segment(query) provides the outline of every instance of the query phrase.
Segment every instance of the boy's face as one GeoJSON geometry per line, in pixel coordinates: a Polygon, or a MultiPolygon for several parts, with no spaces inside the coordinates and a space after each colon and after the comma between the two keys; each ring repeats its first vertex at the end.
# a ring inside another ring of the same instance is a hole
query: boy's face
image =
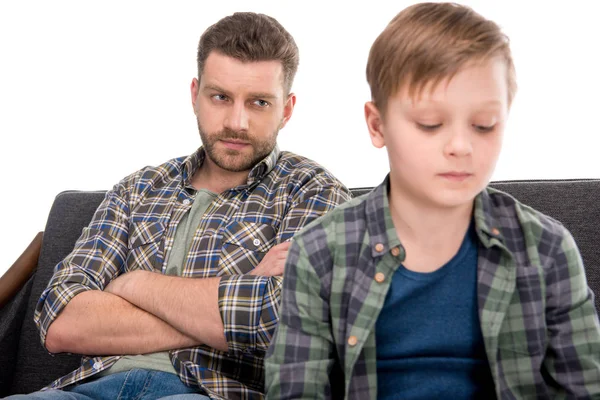
{"type": "Polygon", "coordinates": [[[389,99],[385,119],[372,103],[365,104],[365,115],[374,147],[387,147],[390,165],[390,176],[393,193],[401,193],[405,197],[427,207],[457,207],[470,204],[474,198],[489,182],[500,152],[505,124],[509,108],[507,100],[507,68],[504,61],[495,58],[483,63],[471,64],[463,68],[450,80],[441,81],[432,91],[430,85],[425,87],[420,96],[409,97],[407,90],[402,90],[389,99]]]}

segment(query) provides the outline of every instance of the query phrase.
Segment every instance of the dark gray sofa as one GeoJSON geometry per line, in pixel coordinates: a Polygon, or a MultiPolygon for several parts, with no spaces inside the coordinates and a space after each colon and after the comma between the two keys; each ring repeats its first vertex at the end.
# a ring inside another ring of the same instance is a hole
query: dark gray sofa
{"type": "MultiPolygon", "coordinates": [[[[64,354],[50,356],[41,345],[37,330],[33,322],[33,313],[37,300],[50,278],[54,267],[72,248],[82,229],[89,221],[104,196],[104,191],[90,192],[69,191],[58,194],[50,212],[44,235],[42,248],[36,271],[14,298],[0,310],[0,397],[16,393],[28,393],[39,389],[59,377],[78,367],[80,356],[64,354]]],[[[600,180],[547,180],[543,181],[518,181],[496,182],[491,185],[510,193],[523,202],[561,221],[572,233],[580,249],[585,266],[588,281],[593,290],[600,295],[600,180]]],[[[355,196],[368,192],[370,188],[352,189],[355,196]]],[[[596,296],[596,308],[600,311],[600,296],[596,296]]]]}

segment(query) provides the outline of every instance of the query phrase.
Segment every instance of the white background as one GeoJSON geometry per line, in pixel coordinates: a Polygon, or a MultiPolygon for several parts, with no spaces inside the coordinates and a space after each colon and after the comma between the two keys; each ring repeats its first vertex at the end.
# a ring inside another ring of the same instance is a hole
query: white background
{"type": "MultiPolygon", "coordinates": [[[[0,122],[2,174],[0,205],[0,274],[5,271],[44,225],[53,199],[60,191],[108,189],[126,175],[146,165],[155,165],[174,157],[190,154],[201,144],[190,102],[189,85],[196,72],[196,47],[200,34],[211,24],[235,11],[261,11],[277,18],[295,38],[300,49],[300,68],[293,88],[299,99],[293,118],[280,134],[279,147],[310,157],[323,164],[349,187],[374,186],[384,178],[388,167],[385,151],[371,147],[363,118],[363,103],[370,98],[364,70],[371,43],[395,14],[413,1],[372,1],[349,4],[345,1],[168,1],[0,0],[0,122]]],[[[511,39],[519,88],[507,129],[503,153],[494,176],[495,180],[545,178],[600,178],[598,155],[600,73],[598,3],[590,1],[549,2],[535,1],[483,1],[465,1],[478,12],[500,24],[511,39]]]]}

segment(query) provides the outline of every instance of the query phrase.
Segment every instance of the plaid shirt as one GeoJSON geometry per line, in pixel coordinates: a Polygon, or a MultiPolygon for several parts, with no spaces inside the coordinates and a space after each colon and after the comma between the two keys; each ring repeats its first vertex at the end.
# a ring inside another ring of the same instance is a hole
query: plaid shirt
{"type": "MultiPolygon", "coordinates": [[[[481,328],[497,397],[503,399],[600,398],[600,327],[591,292],[587,285],[581,258],[571,235],[560,223],[520,203],[507,194],[488,188],[475,198],[474,217],[478,241],[478,300],[481,328]]],[[[295,237],[286,262],[279,325],[266,358],[267,399],[320,399],[324,398],[377,399],[375,326],[394,273],[405,257],[405,251],[398,238],[389,212],[386,181],[371,193],[349,202],[312,224],[295,237]]]]}
{"type": "MultiPolygon", "coordinates": [[[[267,277],[248,275],[270,248],[289,239],[305,225],[351,197],[348,190],[327,171],[313,161],[276,149],[251,170],[246,184],[220,193],[210,205],[197,227],[202,234],[194,237],[181,276],[192,278],[221,277],[219,289],[219,307],[229,348],[228,354],[203,345],[170,352],[175,369],[185,384],[200,386],[214,399],[257,399],[263,397],[264,379],[263,360],[277,322],[282,277],[267,277]]],[[[192,206],[196,190],[191,185],[191,178],[203,161],[205,153],[202,148],[191,156],[174,159],[157,167],[147,167],[127,177],[108,192],[88,227],[84,229],[73,250],[57,267],[36,308],[35,318],[44,345],[48,328],[68,302],[79,293],[89,290],[102,290],[119,275],[135,269],[164,271],[173,243],[178,223],[192,206]]],[[[120,357],[83,357],[81,367],[51,384],[51,388],[60,388],[89,377],[112,366],[120,357]]]]}

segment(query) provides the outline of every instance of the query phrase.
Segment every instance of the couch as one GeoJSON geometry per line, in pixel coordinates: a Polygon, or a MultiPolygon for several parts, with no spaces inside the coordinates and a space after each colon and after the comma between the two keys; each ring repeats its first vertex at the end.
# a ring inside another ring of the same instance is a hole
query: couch
{"type": "MultiPolygon", "coordinates": [[[[72,354],[51,355],[41,346],[38,333],[33,321],[33,313],[37,300],[50,279],[54,267],[72,248],[82,229],[90,220],[95,210],[105,195],[104,191],[68,191],[58,194],[51,208],[45,229],[37,266],[33,274],[8,302],[0,308],[0,397],[17,393],[27,393],[38,390],[55,379],[73,370],[78,366],[80,357],[72,354]]],[[[491,185],[507,192],[523,202],[559,220],[571,231],[581,251],[589,284],[594,292],[599,294],[596,298],[596,309],[600,310],[600,180],[532,180],[495,182],[491,185]]],[[[355,196],[369,192],[370,188],[360,188],[351,190],[355,196]]]]}

